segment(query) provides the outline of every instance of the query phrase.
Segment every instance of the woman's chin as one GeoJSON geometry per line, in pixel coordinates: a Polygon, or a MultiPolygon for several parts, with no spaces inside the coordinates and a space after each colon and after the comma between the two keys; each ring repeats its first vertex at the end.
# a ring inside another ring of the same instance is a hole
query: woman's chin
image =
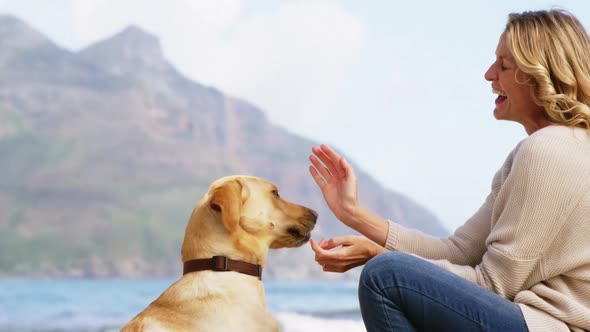
{"type": "Polygon", "coordinates": [[[501,111],[496,108],[495,108],[493,112],[493,116],[498,120],[502,120],[501,113],[501,111]]]}
{"type": "Polygon", "coordinates": [[[498,106],[494,109],[493,113],[494,117],[498,120],[508,120],[507,113],[502,107],[498,107],[498,106]]]}

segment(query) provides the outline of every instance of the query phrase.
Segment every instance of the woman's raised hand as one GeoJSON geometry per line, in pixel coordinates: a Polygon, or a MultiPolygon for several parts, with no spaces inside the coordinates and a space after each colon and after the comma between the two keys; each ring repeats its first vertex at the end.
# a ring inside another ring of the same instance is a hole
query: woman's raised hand
{"type": "Polygon", "coordinates": [[[339,156],[336,152],[323,143],[320,147],[312,147],[313,154],[309,157],[312,164],[309,168],[310,173],[322,192],[324,198],[328,206],[337,218],[345,224],[350,225],[354,217],[354,212],[358,205],[358,187],[356,177],[352,168],[343,157],[339,156]]]}

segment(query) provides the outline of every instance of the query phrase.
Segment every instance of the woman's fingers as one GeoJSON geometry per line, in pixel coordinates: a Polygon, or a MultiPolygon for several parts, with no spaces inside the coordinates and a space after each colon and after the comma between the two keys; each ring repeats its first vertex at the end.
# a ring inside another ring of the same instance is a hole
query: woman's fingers
{"type": "Polygon", "coordinates": [[[321,144],[320,147],[321,151],[329,157],[330,159],[334,160],[338,160],[342,157],[341,156],[337,154],[334,150],[327,145],[325,144],[321,144]]]}
{"type": "Polygon", "coordinates": [[[333,271],[340,270],[341,266],[346,263],[347,255],[345,246],[341,246],[341,248],[335,248],[341,245],[334,245],[334,243],[349,243],[344,240],[346,236],[341,239],[337,241],[333,239],[325,240],[327,239],[322,239],[319,243],[312,239],[310,241],[311,247],[315,254],[315,259],[326,271],[326,267],[328,267],[333,271]]]}
{"type": "Polygon", "coordinates": [[[329,181],[332,176],[332,175],[328,169],[318,160],[316,156],[312,155],[309,158],[309,159],[313,166],[326,181],[329,181]]]}
{"type": "Polygon", "coordinates": [[[314,146],[312,149],[313,154],[308,157],[313,166],[309,170],[317,184],[322,188],[322,186],[330,182],[334,176],[341,178],[345,178],[348,176],[352,179],[354,179],[354,174],[351,166],[347,163],[345,159],[341,157],[333,150],[328,146],[322,143],[319,148],[314,146]]]}
{"type": "Polygon", "coordinates": [[[322,239],[319,244],[315,240],[311,239],[310,242],[312,250],[315,252],[315,260],[321,265],[327,264],[333,261],[334,257],[334,252],[326,249],[322,248],[322,244],[324,244],[326,240],[322,239]]]}
{"type": "Polygon", "coordinates": [[[368,239],[361,236],[351,235],[346,235],[328,239],[322,239],[319,243],[311,240],[311,246],[315,253],[315,259],[325,272],[344,272],[356,267],[364,264],[370,259],[387,250],[368,239]]]}
{"type": "MultiPolygon", "coordinates": [[[[339,163],[339,159],[333,159],[325,153],[323,149],[315,147],[312,147],[312,151],[315,155],[322,162],[332,175],[336,175],[340,176],[344,173],[343,172],[340,168],[339,163]]],[[[325,146],[323,143],[321,146],[325,146]]]]}
{"type": "Polygon", "coordinates": [[[326,183],[326,182],[323,177],[319,175],[318,171],[313,166],[309,166],[309,172],[311,173],[312,177],[321,190],[326,183]]]}
{"type": "Polygon", "coordinates": [[[310,239],[310,242],[309,240],[312,249],[316,254],[322,251],[322,249],[319,245],[314,239],[310,239]]]}
{"type": "MultiPolygon", "coordinates": [[[[321,266],[324,271],[327,271],[327,267],[328,268],[325,256],[325,252],[326,251],[321,248],[320,244],[316,243],[315,240],[311,239],[310,244],[312,249],[315,253],[315,259],[317,263],[321,266]]],[[[322,241],[324,241],[323,238],[322,241]]]]}
{"type": "Polygon", "coordinates": [[[341,273],[347,271],[352,268],[363,264],[359,263],[355,260],[351,260],[347,253],[348,247],[340,247],[330,250],[325,250],[321,256],[316,258],[316,259],[322,268],[324,272],[336,272],[341,273]]]}
{"type": "Polygon", "coordinates": [[[354,173],[354,171],[351,165],[343,158],[342,157],[339,161],[339,165],[343,173],[343,176],[346,176],[354,178],[356,177],[354,173]]]}
{"type": "Polygon", "coordinates": [[[322,246],[315,241],[316,240],[310,239],[310,243],[311,247],[315,254],[316,261],[321,264],[322,263],[318,260],[323,256],[325,250],[321,247],[322,246]]]}
{"type": "Polygon", "coordinates": [[[321,144],[320,146],[320,150],[327,160],[331,160],[332,166],[334,170],[333,172],[337,172],[338,175],[342,176],[346,175],[345,169],[342,165],[344,158],[342,157],[326,144],[321,144]]]}
{"type": "Polygon", "coordinates": [[[347,161],[328,146],[323,144],[319,147],[323,153],[328,159],[333,161],[334,165],[334,169],[339,173],[337,174],[343,177],[349,176],[348,177],[356,178],[355,177],[354,171],[352,167],[347,161]]]}
{"type": "Polygon", "coordinates": [[[320,244],[323,249],[327,250],[335,248],[339,246],[349,246],[354,244],[355,236],[351,235],[347,236],[341,236],[332,238],[324,242],[324,245],[320,244]]]}

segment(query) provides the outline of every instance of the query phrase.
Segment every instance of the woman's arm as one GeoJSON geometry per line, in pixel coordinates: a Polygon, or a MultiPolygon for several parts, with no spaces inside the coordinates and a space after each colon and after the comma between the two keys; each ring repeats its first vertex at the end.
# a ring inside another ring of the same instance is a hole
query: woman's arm
{"type": "MultiPolygon", "coordinates": [[[[463,226],[447,239],[434,238],[416,230],[408,229],[400,225],[386,220],[359,204],[357,179],[351,166],[344,159],[326,145],[312,148],[310,172],[315,181],[321,189],[326,202],[336,217],[346,225],[364,235],[375,243],[385,247],[390,250],[398,250],[416,254],[427,258],[436,259],[443,258],[457,264],[475,265],[480,261],[485,249],[484,240],[489,232],[492,200],[491,194],[480,210],[463,226]]],[[[496,175],[495,181],[499,181],[500,176],[496,175]]],[[[368,252],[375,252],[375,250],[362,250],[368,252]]]]}

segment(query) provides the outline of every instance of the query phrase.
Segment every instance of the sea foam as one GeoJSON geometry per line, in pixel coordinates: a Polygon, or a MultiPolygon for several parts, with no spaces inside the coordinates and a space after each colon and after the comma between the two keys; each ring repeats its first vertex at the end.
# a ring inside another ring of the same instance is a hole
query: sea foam
{"type": "Polygon", "coordinates": [[[288,312],[282,312],[275,314],[275,316],[281,326],[281,332],[304,332],[327,331],[350,332],[367,332],[362,322],[362,321],[342,319],[331,319],[321,318],[288,312]]]}

